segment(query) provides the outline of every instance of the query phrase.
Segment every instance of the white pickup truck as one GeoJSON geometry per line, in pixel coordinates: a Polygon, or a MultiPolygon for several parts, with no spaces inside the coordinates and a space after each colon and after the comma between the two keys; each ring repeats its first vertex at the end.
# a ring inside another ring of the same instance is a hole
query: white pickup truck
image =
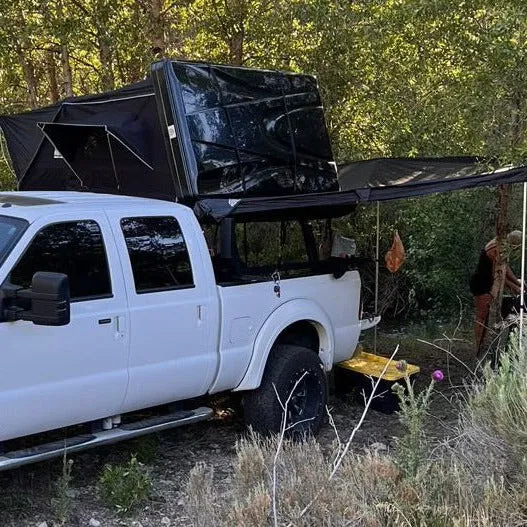
{"type": "Polygon", "coordinates": [[[180,409],[134,422],[131,413],[180,401],[202,401],[202,396],[224,391],[242,391],[245,421],[260,433],[279,431],[283,414],[281,404],[287,400],[287,427],[300,433],[316,433],[324,418],[327,395],[327,374],[334,364],[352,356],[362,327],[359,318],[360,280],[358,271],[346,271],[338,279],[329,271],[291,278],[240,279],[218,284],[205,236],[192,210],[184,205],[148,199],[74,192],[0,192],[0,446],[0,470],[61,455],[65,448],[70,452],[208,418],[213,410],[198,403],[190,409],[180,409]],[[13,439],[86,423],[83,433],[23,449],[9,449],[13,439]]]}

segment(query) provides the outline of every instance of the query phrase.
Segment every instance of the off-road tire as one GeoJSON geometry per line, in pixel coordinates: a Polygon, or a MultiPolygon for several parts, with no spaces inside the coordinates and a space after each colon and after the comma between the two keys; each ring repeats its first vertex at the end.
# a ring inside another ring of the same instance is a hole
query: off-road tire
{"type": "Polygon", "coordinates": [[[288,414],[285,426],[286,436],[297,438],[301,436],[315,435],[323,424],[328,394],[328,385],[322,362],[314,351],[303,347],[291,345],[279,345],[272,350],[269,356],[260,387],[246,394],[243,400],[243,405],[246,424],[255,431],[263,435],[280,432],[283,426],[283,418],[284,414],[280,401],[285,404],[296,383],[302,378],[290,400],[287,406],[288,414]]]}

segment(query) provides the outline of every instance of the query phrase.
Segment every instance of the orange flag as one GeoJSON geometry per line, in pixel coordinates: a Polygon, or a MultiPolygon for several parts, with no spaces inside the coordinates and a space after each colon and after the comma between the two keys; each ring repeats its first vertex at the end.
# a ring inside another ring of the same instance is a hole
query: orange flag
{"type": "Polygon", "coordinates": [[[397,231],[395,231],[392,245],[390,249],[385,256],[385,260],[387,269],[392,273],[397,272],[406,259],[405,250],[403,244],[397,231]]]}

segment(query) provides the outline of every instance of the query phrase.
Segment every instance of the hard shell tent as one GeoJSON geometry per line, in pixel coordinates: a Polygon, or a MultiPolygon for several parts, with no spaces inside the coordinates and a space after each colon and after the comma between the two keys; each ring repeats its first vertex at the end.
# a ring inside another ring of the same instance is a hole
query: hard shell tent
{"type": "Polygon", "coordinates": [[[338,190],[336,165],[333,160],[316,80],[307,75],[190,62],[166,60],[153,64],[150,78],[140,83],[100,95],[72,98],[53,106],[14,116],[0,116],[0,122],[21,190],[86,190],[152,197],[171,200],[193,200],[206,196],[277,196],[338,190]]]}

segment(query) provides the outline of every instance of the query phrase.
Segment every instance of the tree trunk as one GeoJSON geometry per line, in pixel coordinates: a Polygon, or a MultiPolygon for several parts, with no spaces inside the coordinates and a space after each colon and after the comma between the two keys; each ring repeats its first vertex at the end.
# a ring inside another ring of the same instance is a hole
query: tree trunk
{"type": "Polygon", "coordinates": [[[52,104],[55,104],[60,99],[59,90],[57,76],[57,70],[55,60],[54,50],[52,49],[47,53],[46,68],[48,77],[49,87],[49,97],[52,104]]]}
{"type": "Polygon", "coordinates": [[[23,72],[24,79],[26,83],[28,92],[28,101],[31,108],[36,108],[38,105],[38,89],[34,65],[31,61],[28,51],[29,48],[27,36],[27,27],[23,12],[20,9],[19,16],[20,22],[18,34],[14,34],[14,48],[21,68],[23,72]]]}
{"type": "Polygon", "coordinates": [[[108,38],[102,33],[106,31],[103,27],[99,32],[98,40],[99,46],[99,57],[101,65],[101,85],[103,90],[111,90],[115,89],[115,80],[112,61],[112,50],[110,46],[108,38]]]}
{"type": "MultiPolygon", "coordinates": [[[[67,44],[67,40],[68,36],[64,34],[61,34],[60,39],[60,45],[59,49],[60,53],[60,58],[62,73],[62,92],[65,97],[73,97],[73,88],[72,73],[69,52],[67,44]]],[[[57,1],[57,15],[60,21],[64,19],[63,5],[61,0],[57,1]]]]}
{"type": "Polygon", "coordinates": [[[230,58],[231,63],[235,65],[243,65],[243,54],[244,34],[244,30],[243,25],[241,29],[235,31],[229,40],[229,44],[230,58]]]}
{"type": "MultiPolygon", "coordinates": [[[[20,66],[22,69],[28,92],[28,101],[31,108],[36,108],[38,105],[37,84],[34,66],[27,54],[26,43],[26,39],[22,34],[20,37],[15,39],[15,50],[20,66]]],[[[23,15],[21,14],[22,31],[25,31],[25,21],[23,15]]]]}
{"type": "Polygon", "coordinates": [[[28,101],[31,108],[34,108],[38,107],[37,84],[34,67],[21,45],[17,41],[16,47],[16,51],[28,90],[28,101]]]}
{"type": "Polygon", "coordinates": [[[502,322],[501,309],[506,273],[507,260],[503,251],[504,247],[504,243],[507,233],[508,206],[509,188],[505,185],[498,186],[498,214],[496,223],[497,245],[497,258],[494,270],[494,278],[493,287],[491,292],[493,299],[489,311],[487,326],[482,345],[482,356],[494,357],[497,349],[500,326],[500,322],[502,322]]]}
{"type": "Polygon", "coordinates": [[[161,57],[165,54],[166,46],[163,16],[163,0],[151,0],[149,12],[149,22],[151,34],[151,52],[154,57],[161,57]]]}
{"type": "Polygon", "coordinates": [[[70,62],[68,46],[64,43],[60,47],[60,53],[63,79],[62,83],[63,93],[66,97],[73,97],[73,89],[72,72],[70,62]]]}

